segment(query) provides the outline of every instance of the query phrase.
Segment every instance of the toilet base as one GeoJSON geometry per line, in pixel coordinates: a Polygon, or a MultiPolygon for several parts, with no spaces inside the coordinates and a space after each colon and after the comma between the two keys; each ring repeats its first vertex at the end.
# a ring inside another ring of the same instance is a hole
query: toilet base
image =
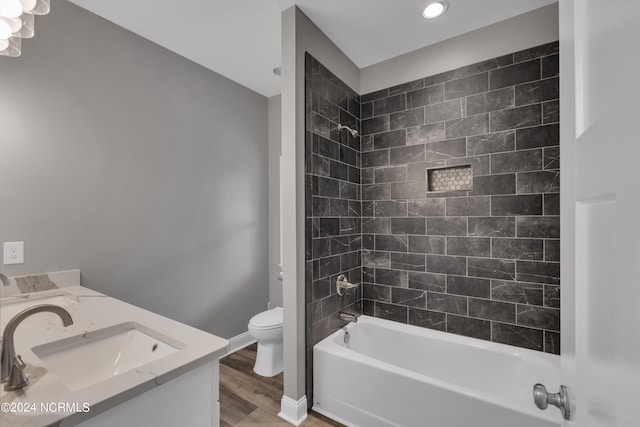
{"type": "Polygon", "coordinates": [[[266,377],[272,377],[279,374],[283,371],[283,344],[270,344],[258,343],[258,346],[255,365],[253,370],[258,375],[266,377]]]}

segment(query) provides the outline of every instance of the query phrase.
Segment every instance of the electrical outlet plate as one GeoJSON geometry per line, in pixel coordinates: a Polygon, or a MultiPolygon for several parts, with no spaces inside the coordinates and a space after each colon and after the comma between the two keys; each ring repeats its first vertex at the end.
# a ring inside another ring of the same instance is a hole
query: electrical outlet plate
{"type": "Polygon", "coordinates": [[[4,242],[3,253],[4,265],[23,264],[24,262],[24,242],[4,242]]]}

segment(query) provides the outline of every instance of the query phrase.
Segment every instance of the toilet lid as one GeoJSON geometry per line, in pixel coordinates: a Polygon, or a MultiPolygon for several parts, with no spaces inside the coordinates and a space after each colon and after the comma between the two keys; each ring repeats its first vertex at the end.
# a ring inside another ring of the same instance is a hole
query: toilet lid
{"type": "Polygon", "coordinates": [[[257,329],[271,329],[279,327],[282,327],[283,321],[283,309],[280,307],[276,307],[276,308],[257,314],[250,319],[249,325],[257,329]]]}

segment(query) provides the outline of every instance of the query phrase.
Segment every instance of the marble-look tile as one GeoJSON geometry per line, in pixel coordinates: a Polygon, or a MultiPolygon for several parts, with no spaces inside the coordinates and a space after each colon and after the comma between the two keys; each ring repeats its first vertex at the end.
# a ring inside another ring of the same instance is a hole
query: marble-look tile
{"type": "Polygon", "coordinates": [[[516,280],[521,281],[556,285],[560,284],[560,263],[530,261],[524,261],[516,260],[517,268],[516,280]]]}
{"type": "Polygon", "coordinates": [[[543,124],[559,123],[560,119],[560,114],[559,101],[549,101],[542,104],[543,106],[543,124]]]}
{"type": "Polygon", "coordinates": [[[541,79],[541,68],[539,59],[535,59],[529,61],[523,62],[493,70],[489,72],[490,89],[493,90],[541,79]]]}
{"type": "Polygon", "coordinates": [[[486,154],[500,152],[511,151],[515,149],[515,131],[511,130],[507,131],[499,132],[469,137],[467,139],[467,151],[468,155],[473,155],[486,154]]]}
{"type": "Polygon", "coordinates": [[[517,107],[509,109],[491,112],[490,115],[490,129],[492,132],[535,126],[542,124],[542,111],[541,104],[534,104],[521,107],[517,107]]]}
{"type": "Polygon", "coordinates": [[[560,218],[555,216],[543,216],[541,217],[519,217],[516,219],[517,223],[517,237],[534,238],[560,238],[560,218]]]}
{"type": "MultiPolygon", "coordinates": [[[[375,235],[375,246],[376,250],[383,251],[403,252],[407,252],[408,246],[408,240],[407,236],[399,235],[375,235]]],[[[410,237],[416,237],[415,235],[410,237]]]]}
{"type": "Polygon", "coordinates": [[[398,288],[396,287],[391,289],[391,303],[398,304],[411,307],[426,309],[426,291],[412,289],[398,288]]]}
{"type": "Polygon", "coordinates": [[[408,313],[408,323],[412,325],[443,331],[446,331],[446,314],[444,313],[410,307],[408,313]]]}
{"type": "Polygon", "coordinates": [[[429,310],[460,315],[467,315],[467,298],[462,296],[453,295],[431,292],[427,292],[427,307],[429,310]]]}
{"type": "Polygon", "coordinates": [[[405,306],[376,302],[375,304],[374,313],[375,317],[386,319],[402,323],[407,323],[408,312],[408,308],[405,306]]]}
{"type": "Polygon", "coordinates": [[[509,280],[513,280],[517,277],[515,273],[516,267],[516,262],[511,260],[492,259],[484,258],[469,258],[468,275],[474,277],[509,280]]]}
{"type": "Polygon", "coordinates": [[[431,105],[424,107],[424,123],[432,123],[461,118],[465,116],[465,106],[463,97],[441,103],[431,105]]]}
{"type": "Polygon", "coordinates": [[[515,323],[516,319],[516,305],[510,303],[483,299],[469,298],[469,316],[472,317],[495,321],[511,323],[515,323]]]}
{"type": "Polygon", "coordinates": [[[381,200],[390,199],[391,195],[391,188],[389,183],[384,183],[380,184],[361,185],[361,194],[362,200],[381,200]]]}
{"type": "Polygon", "coordinates": [[[408,216],[444,216],[446,213],[446,199],[430,199],[410,200],[408,203],[408,216]]]}
{"type": "Polygon", "coordinates": [[[492,325],[492,341],[499,343],[512,345],[533,350],[543,351],[543,331],[536,329],[527,328],[518,326],[494,322],[492,325]]]}
{"type": "Polygon", "coordinates": [[[381,132],[389,131],[390,127],[389,116],[387,115],[382,116],[364,120],[361,121],[361,129],[362,135],[366,135],[373,134],[381,132]]]}
{"type": "Polygon", "coordinates": [[[450,120],[446,122],[446,138],[451,139],[489,133],[489,114],[479,114],[474,116],[458,119],[450,120]]]}
{"type": "Polygon", "coordinates": [[[424,109],[425,108],[422,107],[404,111],[390,114],[390,130],[393,130],[418,126],[425,124],[425,118],[424,109]]]}
{"type": "Polygon", "coordinates": [[[447,315],[447,332],[479,339],[487,340],[491,340],[491,322],[487,320],[483,320],[448,314],[447,315]]]}
{"type": "Polygon", "coordinates": [[[556,77],[515,86],[515,105],[518,106],[558,99],[559,97],[559,79],[556,77]]]}
{"type": "Polygon", "coordinates": [[[390,149],[390,164],[395,165],[405,165],[409,163],[424,162],[425,160],[425,146],[421,144],[422,145],[411,145],[403,147],[394,148],[390,149]]]}
{"type": "Polygon", "coordinates": [[[432,123],[416,127],[407,128],[406,132],[407,140],[407,144],[410,145],[422,144],[441,140],[445,139],[445,131],[443,122],[439,122],[437,123],[432,123]]]}
{"type": "Polygon", "coordinates": [[[515,237],[515,217],[476,217],[468,219],[468,232],[469,236],[484,237],[515,237]]]}
{"type": "Polygon", "coordinates": [[[386,252],[374,251],[366,251],[362,251],[362,264],[364,267],[375,268],[390,268],[390,253],[386,252]]]}
{"type": "Polygon", "coordinates": [[[395,183],[391,183],[391,199],[415,199],[420,198],[425,196],[427,192],[426,189],[426,181],[416,181],[418,182],[395,183]]]}
{"type": "Polygon", "coordinates": [[[543,211],[544,215],[560,215],[560,195],[557,193],[553,194],[543,194],[543,211]]]}
{"type": "Polygon", "coordinates": [[[447,255],[471,256],[482,257],[491,257],[491,239],[487,238],[473,237],[447,237],[447,255]]]}
{"type": "Polygon", "coordinates": [[[458,275],[466,275],[467,271],[467,258],[456,256],[432,255],[426,255],[427,261],[427,272],[458,275]]]}
{"type": "Polygon", "coordinates": [[[426,232],[426,226],[424,218],[412,217],[406,218],[391,218],[391,234],[403,234],[424,235],[426,232]]]}
{"type": "Polygon", "coordinates": [[[407,179],[407,165],[398,165],[396,166],[389,166],[379,167],[375,168],[374,173],[374,183],[399,182],[405,182],[407,179]]]}
{"type": "Polygon", "coordinates": [[[470,195],[491,195],[512,194],[516,194],[516,178],[515,174],[501,174],[503,175],[483,176],[475,176],[473,179],[473,190],[470,195]]]}
{"type": "Polygon", "coordinates": [[[467,217],[429,217],[427,220],[427,230],[429,235],[454,236],[467,236],[467,217]]]}
{"type": "Polygon", "coordinates": [[[403,129],[393,131],[380,133],[374,135],[374,148],[377,150],[381,149],[394,147],[403,146],[407,144],[407,132],[403,129]]]}
{"type": "Polygon", "coordinates": [[[408,272],[408,288],[426,290],[428,291],[444,293],[446,289],[446,275],[444,274],[427,273],[419,272],[408,272]]]}
{"type": "Polygon", "coordinates": [[[519,215],[542,215],[543,207],[543,197],[539,194],[534,195],[522,195],[492,196],[491,199],[491,215],[496,216],[519,215]]]}
{"type": "Polygon", "coordinates": [[[556,332],[544,331],[544,352],[559,355],[561,354],[560,339],[560,334],[556,332]]]}
{"type": "Polygon", "coordinates": [[[404,271],[392,270],[380,268],[376,268],[375,273],[375,283],[383,285],[401,287],[407,287],[408,279],[408,272],[404,271]]]}
{"type": "Polygon", "coordinates": [[[559,145],[559,124],[552,124],[550,125],[546,125],[516,130],[516,149],[519,150],[559,145]]]}
{"type": "Polygon", "coordinates": [[[542,306],[544,303],[544,290],[542,285],[529,283],[498,280],[491,280],[491,299],[501,301],[531,305],[535,305],[542,306]]]}
{"type": "Polygon", "coordinates": [[[446,198],[446,216],[490,216],[490,206],[491,198],[488,196],[475,196],[477,197],[455,198],[446,198]]]}
{"type": "Polygon", "coordinates": [[[391,255],[391,268],[396,269],[408,271],[415,271],[424,272],[426,267],[425,255],[421,254],[407,253],[400,253],[392,252],[391,255]]]}
{"type": "Polygon", "coordinates": [[[512,152],[508,153],[494,154],[491,155],[491,173],[496,174],[526,171],[536,171],[542,169],[542,150],[539,149],[535,150],[529,150],[512,152]]]}
{"type": "Polygon", "coordinates": [[[408,245],[409,251],[414,253],[435,254],[439,254],[444,255],[446,251],[446,238],[441,236],[408,236],[408,245]]]}
{"type": "Polygon", "coordinates": [[[517,308],[517,321],[519,325],[527,326],[556,331],[560,331],[560,311],[557,309],[537,307],[532,306],[518,305],[517,308]]]}
{"type": "Polygon", "coordinates": [[[406,106],[406,98],[404,94],[401,94],[375,100],[373,104],[373,108],[374,116],[378,116],[405,110],[406,106]]]}
{"type": "Polygon", "coordinates": [[[471,115],[495,111],[513,107],[515,105],[514,100],[514,87],[509,87],[466,97],[466,110],[468,115],[471,115]]]}
{"type": "Polygon", "coordinates": [[[477,74],[471,76],[449,81],[445,83],[445,99],[449,100],[488,91],[489,87],[489,76],[487,72],[483,73],[477,74]]]}
{"type": "Polygon", "coordinates": [[[491,245],[491,251],[492,257],[497,258],[519,259],[528,260],[543,260],[543,240],[539,239],[525,239],[519,238],[515,239],[511,238],[493,238],[491,245]]]}
{"type": "Polygon", "coordinates": [[[406,94],[407,100],[407,108],[409,109],[437,103],[444,101],[444,84],[439,84],[426,87],[422,89],[411,91],[406,94]]]}
{"type": "Polygon", "coordinates": [[[447,278],[447,293],[480,298],[489,298],[491,294],[490,284],[490,280],[484,279],[449,275],[447,278]]]}
{"type": "Polygon", "coordinates": [[[387,286],[371,284],[372,283],[365,283],[362,285],[363,293],[363,298],[370,300],[382,302],[391,302],[391,288],[387,286]]]}
{"type": "Polygon", "coordinates": [[[544,261],[560,262],[560,240],[554,239],[546,239],[544,242],[544,261]]]}
{"type": "Polygon", "coordinates": [[[460,138],[454,139],[429,143],[425,144],[425,156],[426,160],[431,162],[446,159],[458,158],[466,156],[466,142],[464,138],[460,138]]]}

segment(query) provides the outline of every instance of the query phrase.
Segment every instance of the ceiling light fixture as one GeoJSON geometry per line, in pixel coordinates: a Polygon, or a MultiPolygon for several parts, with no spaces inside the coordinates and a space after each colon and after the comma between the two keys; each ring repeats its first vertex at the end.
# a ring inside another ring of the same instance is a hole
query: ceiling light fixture
{"type": "Polygon", "coordinates": [[[21,38],[30,38],[34,36],[34,15],[45,15],[49,13],[50,9],[50,0],[0,0],[0,56],[5,56],[16,57],[21,55],[21,38]]]}
{"type": "Polygon", "coordinates": [[[447,9],[447,2],[434,2],[427,5],[423,10],[422,15],[427,19],[433,19],[438,17],[442,15],[447,9]]]}

